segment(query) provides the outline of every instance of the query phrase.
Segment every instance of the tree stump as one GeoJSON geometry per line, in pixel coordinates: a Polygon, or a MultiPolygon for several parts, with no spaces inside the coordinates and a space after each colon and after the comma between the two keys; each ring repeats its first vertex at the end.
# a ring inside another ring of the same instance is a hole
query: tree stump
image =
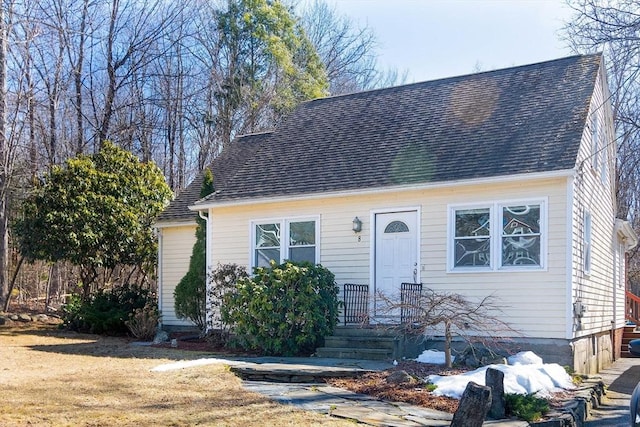
{"type": "Polygon", "coordinates": [[[491,387],[491,403],[488,416],[493,419],[500,419],[505,418],[505,407],[504,384],[504,372],[489,367],[486,372],[485,381],[486,386],[491,387]]]}
{"type": "Polygon", "coordinates": [[[480,385],[474,382],[469,382],[461,398],[458,409],[454,414],[450,427],[481,427],[489,410],[491,403],[491,388],[489,387],[480,385]]]}

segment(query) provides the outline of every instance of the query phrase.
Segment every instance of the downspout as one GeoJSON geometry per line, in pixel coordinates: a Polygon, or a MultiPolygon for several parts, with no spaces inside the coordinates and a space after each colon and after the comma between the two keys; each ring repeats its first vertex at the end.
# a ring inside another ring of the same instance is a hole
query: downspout
{"type": "Polygon", "coordinates": [[[210,292],[208,278],[208,273],[210,270],[211,242],[211,233],[209,219],[209,215],[205,215],[203,210],[198,210],[198,216],[205,221],[206,240],[205,243],[205,276],[206,280],[205,287],[205,299],[206,321],[206,326],[205,328],[206,332],[211,331],[213,318],[211,311],[212,303],[210,299],[210,292]]]}

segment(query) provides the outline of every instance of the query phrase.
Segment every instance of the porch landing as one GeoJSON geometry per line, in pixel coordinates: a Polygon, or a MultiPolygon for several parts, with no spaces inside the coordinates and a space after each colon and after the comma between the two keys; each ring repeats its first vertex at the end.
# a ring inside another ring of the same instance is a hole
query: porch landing
{"type": "Polygon", "coordinates": [[[325,337],[324,346],[317,349],[315,355],[322,358],[349,359],[357,359],[387,361],[399,360],[405,357],[416,357],[418,353],[415,343],[416,339],[407,334],[405,329],[386,325],[368,326],[336,326],[333,336],[325,337]]]}

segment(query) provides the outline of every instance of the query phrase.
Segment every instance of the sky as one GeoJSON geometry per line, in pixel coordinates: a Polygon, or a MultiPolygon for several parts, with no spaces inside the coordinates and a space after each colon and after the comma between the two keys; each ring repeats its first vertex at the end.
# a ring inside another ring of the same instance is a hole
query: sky
{"type": "Polygon", "coordinates": [[[559,31],[570,18],[572,12],[563,0],[327,0],[328,4],[334,6],[342,14],[350,17],[356,25],[370,27],[376,34],[379,46],[379,63],[382,69],[397,69],[400,73],[407,71],[407,83],[428,80],[539,62],[572,55],[572,53],[559,38],[559,31]]]}

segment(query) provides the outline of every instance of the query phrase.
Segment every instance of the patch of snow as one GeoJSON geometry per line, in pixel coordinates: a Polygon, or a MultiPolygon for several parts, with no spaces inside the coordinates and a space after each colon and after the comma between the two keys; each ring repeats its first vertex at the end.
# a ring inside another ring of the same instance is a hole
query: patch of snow
{"type": "Polygon", "coordinates": [[[539,365],[543,364],[543,359],[531,351],[523,351],[511,356],[507,359],[509,365],[539,365]]]}
{"type": "MultiPolygon", "coordinates": [[[[553,392],[575,388],[572,379],[562,366],[555,364],[544,364],[541,358],[532,352],[524,352],[509,358],[510,365],[496,364],[482,367],[475,370],[456,375],[447,376],[431,375],[426,379],[437,387],[434,392],[435,395],[446,396],[460,399],[467,385],[471,381],[481,385],[485,385],[486,370],[490,367],[502,371],[504,375],[504,387],[505,393],[518,394],[536,394],[542,398],[553,392]]],[[[435,354],[430,356],[435,358],[435,354]]]]}
{"type": "Polygon", "coordinates": [[[191,367],[208,365],[213,364],[225,364],[229,362],[223,359],[211,358],[204,358],[195,360],[181,361],[157,366],[151,369],[152,372],[163,372],[167,371],[187,368],[191,367]]]}
{"type": "Polygon", "coordinates": [[[432,350],[425,350],[414,360],[422,363],[433,364],[445,364],[445,353],[440,351],[432,350]]]}

